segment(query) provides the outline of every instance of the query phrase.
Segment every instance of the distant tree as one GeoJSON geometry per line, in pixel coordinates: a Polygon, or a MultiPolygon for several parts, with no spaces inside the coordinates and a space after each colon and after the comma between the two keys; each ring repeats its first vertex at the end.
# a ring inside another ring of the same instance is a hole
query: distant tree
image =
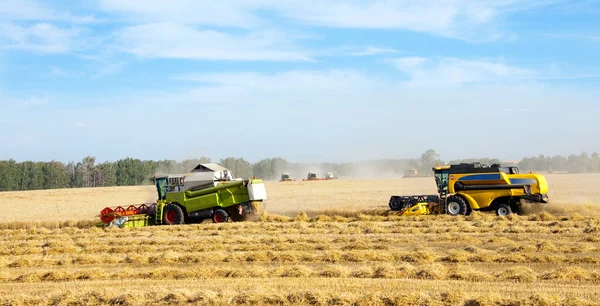
{"type": "Polygon", "coordinates": [[[94,170],[95,166],[95,157],[89,156],[87,156],[82,160],[81,165],[83,172],[83,181],[84,187],[94,187],[95,178],[95,174],[94,170]]]}
{"type": "Polygon", "coordinates": [[[11,159],[7,161],[0,161],[0,191],[7,191],[18,190],[19,185],[18,178],[18,169],[15,160],[11,159]]]}
{"type": "Polygon", "coordinates": [[[275,179],[284,171],[288,171],[290,165],[286,160],[282,158],[277,157],[275,158],[270,158],[264,159],[260,161],[253,165],[253,174],[257,177],[270,180],[275,179]]]}
{"type": "Polygon", "coordinates": [[[104,162],[104,163],[97,165],[98,181],[99,185],[96,186],[115,186],[117,183],[116,172],[116,168],[114,163],[110,162],[104,162]]]}
{"type": "Polygon", "coordinates": [[[568,169],[568,161],[565,157],[558,155],[554,156],[550,159],[550,166],[551,172],[558,171],[567,171],[568,169]]]}
{"type": "Polygon", "coordinates": [[[37,190],[44,189],[44,177],[43,168],[45,163],[41,162],[37,162],[33,164],[32,165],[29,175],[30,175],[30,184],[28,188],[30,190],[37,190]]]}
{"type": "Polygon", "coordinates": [[[23,161],[19,166],[19,189],[17,190],[28,190],[30,185],[31,178],[30,177],[30,173],[32,166],[33,168],[34,163],[30,161],[23,161]]]}
{"type": "Polygon", "coordinates": [[[596,152],[593,152],[591,156],[591,167],[590,172],[599,172],[600,170],[600,154],[596,152]]]}
{"type": "Polygon", "coordinates": [[[199,157],[201,158],[192,159],[188,159],[181,162],[178,165],[177,173],[188,173],[193,169],[199,164],[204,163],[209,163],[211,162],[210,158],[204,157],[199,157]]]}
{"type": "Polygon", "coordinates": [[[436,150],[430,149],[421,155],[420,162],[420,172],[426,174],[433,174],[432,168],[439,164],[443,164],[443,162],[439,159],[440,155],[434,151],[436,150]]]}
{"type": "Polygon", "coordinates": [[[155,169],[153,174],[162,175],[178,173],[178,163],[174,160],[162,160],[157,162],[157,168],[155,169]]]}
{"type": "Polygon", "coordinates": [[[219,164],[224,167],[232,171],[236,177],[245,178],[251,178],[253,169],[251,164],[247,161],[242,158],[228,157],[220,160],[219,164]]]}
{"type": "Polygon", "coordinates": [[[51,161],[43,164],[42,168],[43,178],[43,189],[48,189],[67,188],[69,185],[69,176],[67,168],[61,162],[51,161]]]}

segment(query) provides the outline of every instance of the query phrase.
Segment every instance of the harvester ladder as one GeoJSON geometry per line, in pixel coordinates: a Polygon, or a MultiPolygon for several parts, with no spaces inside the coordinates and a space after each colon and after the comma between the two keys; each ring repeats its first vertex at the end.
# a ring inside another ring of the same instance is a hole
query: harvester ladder
{"type": "Polygon", "coordinates": [[[162,220],[163,210],[165,204],[163,203],[158,202],[157,204],[156,202],[156,211],[155,220],[155,224],[159,225],[162,224],[162,220]]]}

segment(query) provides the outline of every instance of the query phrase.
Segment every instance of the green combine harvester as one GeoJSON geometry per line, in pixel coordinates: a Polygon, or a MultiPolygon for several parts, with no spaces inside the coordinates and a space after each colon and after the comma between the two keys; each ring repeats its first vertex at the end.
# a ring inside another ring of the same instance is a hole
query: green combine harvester
{"type": "Polygon", "coordinates": [[[100,217],[103,223],[110,226],[123,227],[136,227],[154,225],[168,225],[201,222],[206,219],[211,219],[215,223],[230,221],[240,221],[258,219],[264,210],[264,203],[267,198],[264,182],[259,179],[235,179],[229,170],[216,164],[210,163],[208,164],[200,164],[187,174],[156,177],[152,179],[156,187],[158,198],[156,203],[115,207],[107,207],[100,212],[100,217]]]}

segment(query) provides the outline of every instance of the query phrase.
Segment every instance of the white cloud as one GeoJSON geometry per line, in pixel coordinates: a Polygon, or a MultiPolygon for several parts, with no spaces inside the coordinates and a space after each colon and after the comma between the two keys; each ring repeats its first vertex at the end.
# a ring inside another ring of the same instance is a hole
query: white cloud
{"type": "Polygon", "coordinates": [[[62,67],[56,66],[52,66],[50,67],[49,68],[50,72],[49,72],[48,76],[52,77],[67,78],[79,78],[84,76],[86,75],[82,72],[74,70],[66,69],[62,67]]]}
{"type": "Polygon", "coordinates": [[[399,51],[391,48],[385,48],[370,46],[361,50],[355,51],[350,53],[350,55],[357,56],[369,56],[385,54],[393,53],[397,53],[399,51]]]}
{"type": "Polygon", "coordinates": [[[257,3],[253,3],[249,1],[212,1],[178,0],[165,1],[159,0],[129,0],[125,1],[117,0],[99,0],[99,8],[104,11],[123,15],[129,21],[148,23],[167,22],[174,22],[184,24],[198,24],[239,27],[247,27],[256,25],[261,22],[254,14],[251,9],[255,7],[257,3]]]}
{"type": "Polygon", "coordinates": [[[51,101],[48,97],[44,96],[30,95],[32,96],[19,97],[17,98],[4,96],[0,96],[0,104],[3,110],[24,110],[26,111],[30,109],[35,109],[47,105],[51,103],[51,101]]]}
{"type": "Polygon", "coordinates": [[[600,34],[596,34],[576,33],[548,33],[550,34],[546,34],[546,36],[554,38],[570,39],[583,40],[596,41],[600,41],[600,34]]]}
{"type": "Polygon", "coordinates": [[[11,49],[26,50],[44,53],[63,53],[72,50],[76,44],[74,40],[82,31],[78,29],[66,28],[58,27],[52,24],[44,23],[37,23],[27,26],[22,26],[12,23],[0,23],[0,49],[11,49]]]}
{"type": "Polygon", "coordinates": [[[364,0],[325,0],[308,4],[304,1],[294,0],[285,1],[269,0],[246,1],[242,0],[225,0],[214,2],[187,0],[162,1],[158,0],[100,0],[99,5],[100,9],[106,12],[123,16],[125,21],[141,23],[149,23],[166,22],[193,25],[207,25],[240,28],[254,28],[268,26],[271,22],[259,15],[264,11],[281,16],[284,20],[318,26],[342,28],[395,29],[429,33],[440,36],[480,41],[502,39],[515,39],[515,35],[503,32],[499,27],[502,16],[516,11],[527,10],[540,6],[552,4],[558,0],[539,1],[531,0],[482,0],[478,1],[464,0],[433,1],[389,0],[368,1],[364,0]]]}
{"type": "Polygon", "coordinates": [[[5,20],[36,20],[52,18],[55,13],[51,10],[45,8],[38,3],[34,1],[26,0],[0,0],[0,17],[5,20]]]}
{"type": "Polygon", "coordinates": [[[133,54],[140,57],[149,58],[168,58],[214,60],[236,60],[243,61],[247,60],[272,61],[306,61],[311,59],[306,53],[294,50],[290,43],[284,34],[274,31],[256,31],[241,35],[235,35],[213,30],[200,30],[193,27],[170,23],[154,23],[127,27],[116,33],[116,43],[121,51],[133,54]]]}
{"type": "Polygon", "coordinates": [[[421,57],[404,57],[387,61],[408,75],[412,85],[456,86],[468,83],[477,83],[495,81],[513,81],[520,80],[524,78],[532,78],[537,75],[534,71],[508,65],[498,61],[461,59],[457,58],[446,58],[432,59],[421,57]]]}
{"type": "Polygon", "coordinates": [[[120,74],[122,70],[126,67],[126,63],[117,61],[116,62],[112,62],[106,63],[94,73],[91,77],[93,79],[101,78],[107,76],[120,74]]]}
{"type": "Polygon", "coordinates": [[[297,94],[304,95],[303,91],[311,91],[313,94],[318,93],[329,95],[347,91],[350,87],[357,90],[361,88],[367,88],[383,81],[376,78],[366,76],[358,72],[351,70],[336,70],[322,71],[299,70],[295,71],[287,71],[270,74],[265,74],[250,72],[220,73],[194,74],[189,74],[176,77],[175,79],[200,82],[207,84],[211,87],[220,87],[235,88],[239,90],[257,91],[267,93],[297,92],[297,94]]]}
{"type": "Polygon", "coordinates": [[[0,0],[0,20],[7,20],[16,21],[20,20],[27,21],[25,20],[50,21],[65,21],[75,23],[93,23],[99,21],[93,16],[75,16],[68,12],[59,12],[41,5],[39,2],[30,0],[0,0]]]}
{"type": "Polygon", "coordinates": [[[422,57],[404,57],[396,59],[390,61],[394,66],[400,70],[401,70],[408,73],[413,73],[423,65],[427,60],[426,58],[422,57]]]}
{"type": "Polygon", "coordinates": [[[298,2],[294,5],[287,6],[283,3],[282,11],[287,17],[301,20],[308,23],[333,27],[366,28],[403,28],[412,30],[432,32],[440,32],[448,27],[457,13],[456,5],[449,2],[448,4],[432,5],[419,1],[355,1],[351,2],[343,1],[325,1],[310,5],[303,5],[298,2]]]}
{"type": "MultiPolygon", "coordinates": [[[[329,0],[307,5],[302,1],[286,1],[275,5],[284,16],[310,24],[321,26],[347,28],[395,29],[429,33],[442,36],[470,40],[492,40],[513,36],[501,32],[497,27],[499,17],[506,13],[517,10],[533,8],[535,1],[529,0],[484,0],[480,1],[460,0],[438,1],[413,1],[407,0],[385,1],[357,1],[329,0]]],[[[537,5],[544,5],[538,1],[537,5]]]]}

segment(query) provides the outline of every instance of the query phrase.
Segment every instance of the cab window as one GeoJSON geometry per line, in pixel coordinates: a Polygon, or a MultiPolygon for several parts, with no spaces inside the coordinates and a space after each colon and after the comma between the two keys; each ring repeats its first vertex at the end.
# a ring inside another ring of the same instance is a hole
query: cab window
{"type": "Polygon", "coordinates": [[[435,172],[435,176],[436,184],[438,188],[438,193],[442,193],[448,191],[449,170],[438,170],[436,171],[435,172]]]}

